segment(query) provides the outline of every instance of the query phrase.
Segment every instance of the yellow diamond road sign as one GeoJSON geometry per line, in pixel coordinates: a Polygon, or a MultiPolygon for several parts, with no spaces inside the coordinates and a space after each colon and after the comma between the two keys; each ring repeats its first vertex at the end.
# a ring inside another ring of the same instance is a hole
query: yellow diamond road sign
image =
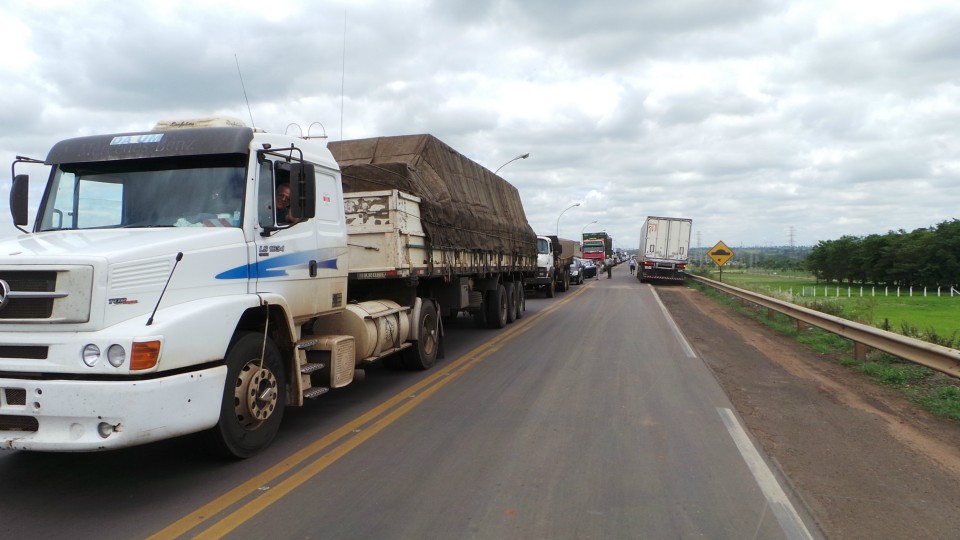
{"type": "Polygon", "coordinates": [[[707,253],[710,257],[717,265],[721,267],[735,255],[732,250],[725,245],[721,240],[707,253]]]}

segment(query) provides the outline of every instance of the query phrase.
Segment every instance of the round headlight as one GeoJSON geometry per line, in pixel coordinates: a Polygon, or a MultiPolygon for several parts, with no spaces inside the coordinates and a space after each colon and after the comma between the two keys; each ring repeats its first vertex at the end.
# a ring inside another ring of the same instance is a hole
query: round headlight
{"type": "Polygon", "coordinates": [[[95,366],[98,361],[100,357],[101,352],[98,346],[94,344],[88,344],[83,348],[82,353],[82,358],[84,363],[89,367],[95,366]]]}
{"type": "Polygon", "coordinates": [[[109,347],[107,353],[108,362],[114,367],[119,367],[124,364],[125,358],[125,350],[121,345],[115,344],[109,347]]]}

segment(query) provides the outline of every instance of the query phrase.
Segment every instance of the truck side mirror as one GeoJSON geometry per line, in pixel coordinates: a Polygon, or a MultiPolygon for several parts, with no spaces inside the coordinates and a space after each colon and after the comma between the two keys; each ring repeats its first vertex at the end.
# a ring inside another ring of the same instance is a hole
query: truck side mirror
{"type": "Polygon", "coordinates": [[[25,226],[28,222],[28,208],[29,176],[24,174],[15,176],[13,182],[10,192],[9,203],[13,224],[19,226],[25,226]]]}
{"type": "Polygon", "coordinates": [[[308,219],[316,216],[316,187],[315,168],[313,164],[300,162],[293,162],[290,167],[291,204],[295,209],[294,214],[300,219],[308,219]]]}

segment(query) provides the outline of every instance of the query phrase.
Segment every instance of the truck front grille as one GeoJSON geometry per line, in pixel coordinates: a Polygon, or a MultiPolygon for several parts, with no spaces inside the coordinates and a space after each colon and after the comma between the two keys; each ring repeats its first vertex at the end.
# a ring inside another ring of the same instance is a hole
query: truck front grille
{"type": "Polygon", "coordinates": [[[43,360],[48,358],[48,346],[30,346],[26,345],[22,346],[14,345],[0,345],[0,358],[33,359],[43,360]]]}
{"type": "MultiPolygon", "coordinates": [[[[56,288],[57,271],[2,271],[0,275],[0,279],[7,282],[12,293],[22,294],[37,293],[54,293],[56,288]]],[[[18,297],[11,295],[6,306],[0,312],[0,319],[46,319],[51,317],[53,310],[54,298],[45,295],[18,297]]]]}
{"type": "Polygon", "coordinates": [[[90,265],[38,265],[3,265],[0,269],[0,292],[4,293],[0,303],[0,324],[31,324],[36,322],[55,323],[84,323],[89,321],[91,310],[90,302],[93,289],[93,278],[94,268],[90,265]]]}
{"type": "Polygon", "coordinates": [[[4,415],[0,415],[0,431],[32,432],[36,432],[39,426],[38,421],[35,417],[27,416],[4,415]]]}
{"type": "Polygon", "coordinates": [[[22,406],[26,404],[26,390],[21,388],[8,388],[4,390],[4,400],[0,405],[4,404],[9,405],[22,406]]]}

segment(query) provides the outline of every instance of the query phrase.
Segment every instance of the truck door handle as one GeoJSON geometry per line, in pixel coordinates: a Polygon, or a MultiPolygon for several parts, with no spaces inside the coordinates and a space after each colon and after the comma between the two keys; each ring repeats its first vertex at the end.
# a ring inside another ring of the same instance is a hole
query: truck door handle
{"type": "Polygon", "coordinates": [[[312,277],[317,277],[317,271],[318,265],[316,260],[310,260],[309,263],[309,276],[312,277]]]}

